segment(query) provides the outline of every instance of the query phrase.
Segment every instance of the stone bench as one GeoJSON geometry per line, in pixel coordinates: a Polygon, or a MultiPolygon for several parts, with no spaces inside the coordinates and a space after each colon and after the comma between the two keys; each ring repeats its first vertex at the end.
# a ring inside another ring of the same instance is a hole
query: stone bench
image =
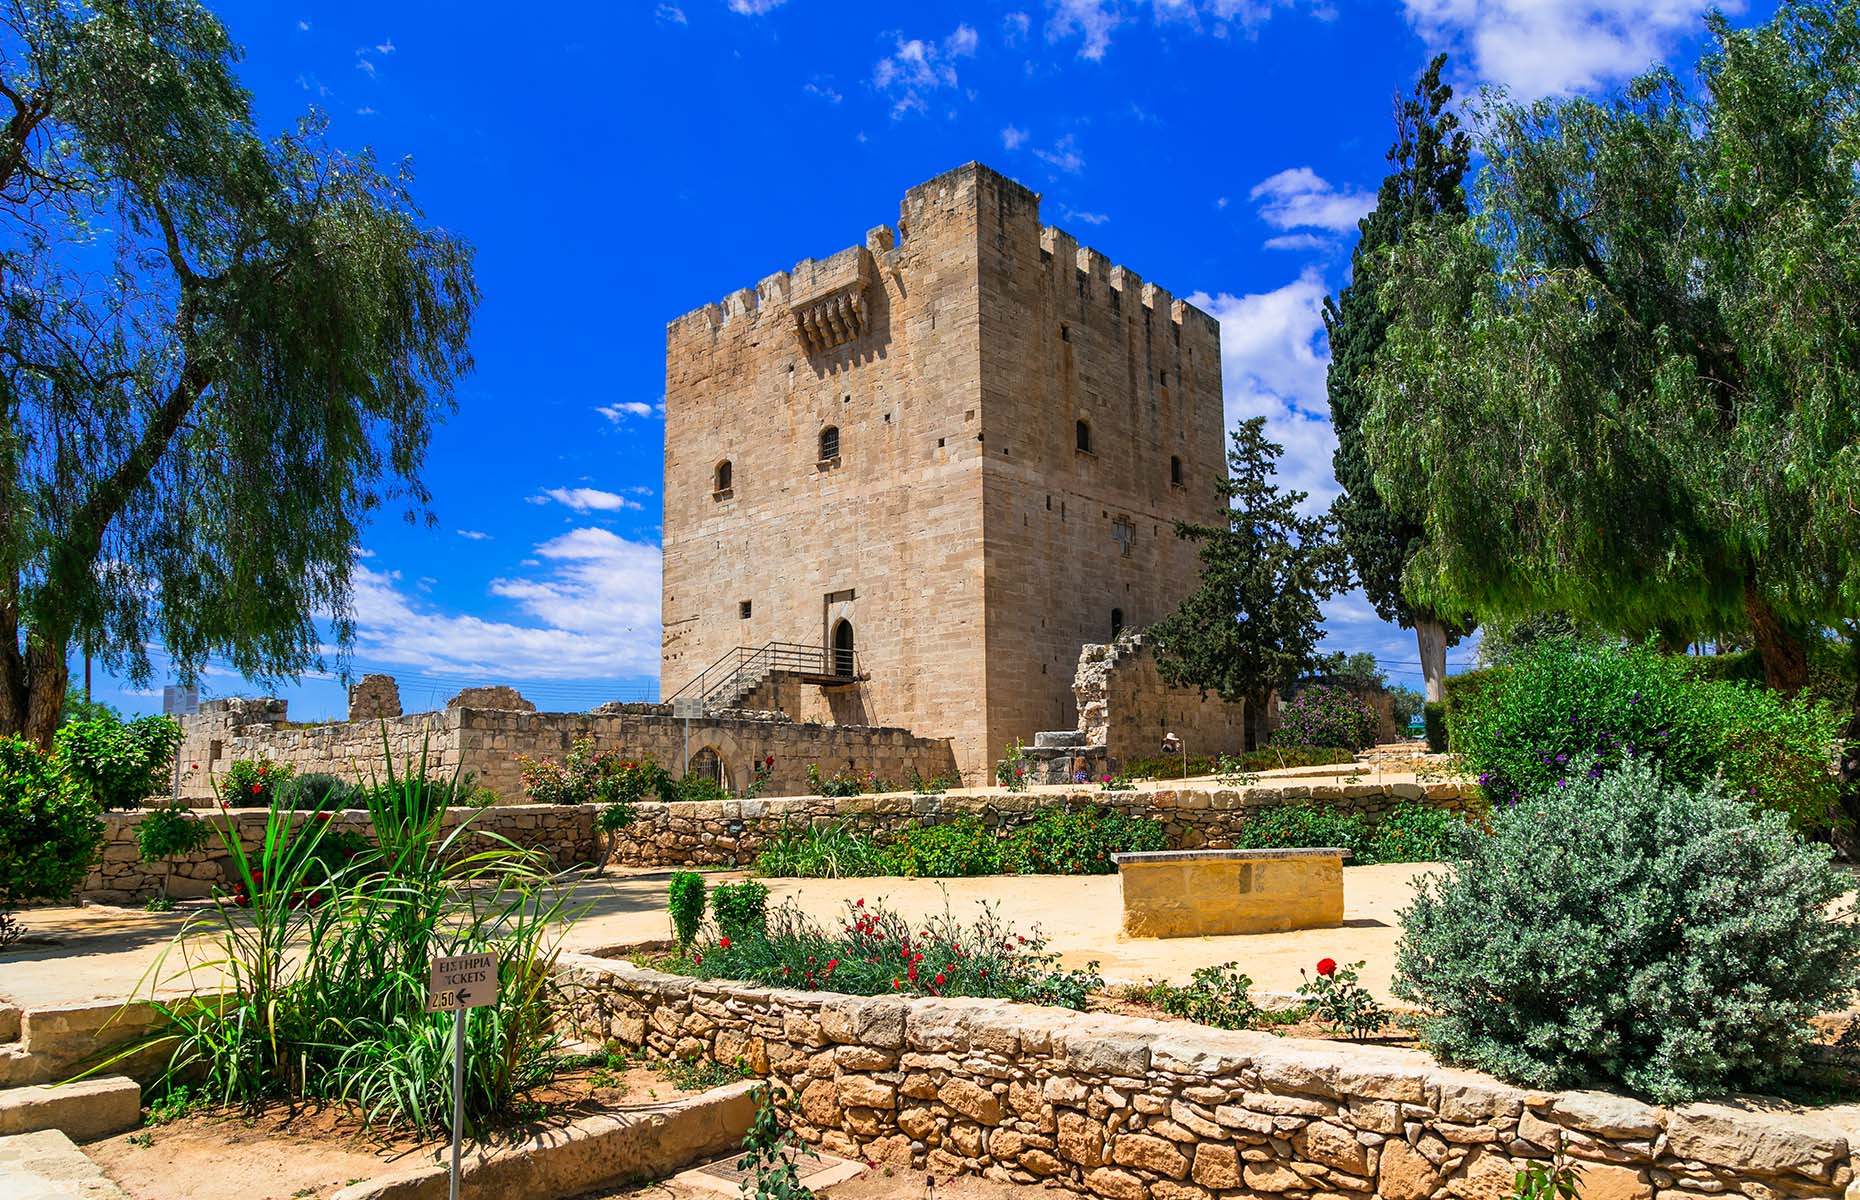
{"type": "Polygon", "coordinates": [[[1119,871],[1123,900],[1123,935],[1132,938],[1163,938],[1271,932],[1341,926],[1344,914],[1341,862],[1351,851],[1333,848],[1312,848],[1138,852],[1113,855],[1119,871]]]}

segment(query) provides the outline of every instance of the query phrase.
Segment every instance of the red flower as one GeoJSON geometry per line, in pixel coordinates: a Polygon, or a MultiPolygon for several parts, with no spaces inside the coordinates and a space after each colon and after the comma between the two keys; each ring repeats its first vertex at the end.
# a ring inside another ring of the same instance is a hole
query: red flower
{"type": "Polygon", "coordinates": [[[944,986],[947,981],[946,976],[942,973],[938,973],[934,979],[934,983],[939,987],[944,986]]]}
{"type": "Polygon", "coordinates": [[[1319,961],[1316,966],[1317,973],[1321,976],[1329,976],[1333,975],[1337,968],[1336,962],[1330,958],[1324,958],[1319,961]]]}
{"type": "Polygon", "coordinates": [[[728,949],[731,945],[731,940],[726,936],[719,938],[719,946],[724,949],[728,949]]]}
{"type": "Polygon", "coordinates": [[[701,953],[694,953],[693,959],[694,965],[701,965],[702,959],[701,953]]]}
{"type": "Polygon", "coordinates": [[[891,986],[894,991],[900,987],[900,980],[895,976],[891,982],[891,986]]]}
{"type": "Polygon", "coordinates": [[[908,969],[907,974],[908,978],[914,981],[918,978],[918,971],[915,965],[913,965],[908,969]]]}
{"type": "Polygon", "coordinates": [[[830,958],[826,965],[826,969],[830,972],[836,968],[839,960],[836,958],[830,958]]]}
{"type": "Polygon", "coordinates": [[[765,765],[772,767],[776,757],[771,754],[766,756],[765,760],[765,765]]]}
{"type": "Polygon", "coordinates": [[[250,789],[251,793],[258,794],[262,791],[262,786],[258,784],[253,784],[250,789]]]}

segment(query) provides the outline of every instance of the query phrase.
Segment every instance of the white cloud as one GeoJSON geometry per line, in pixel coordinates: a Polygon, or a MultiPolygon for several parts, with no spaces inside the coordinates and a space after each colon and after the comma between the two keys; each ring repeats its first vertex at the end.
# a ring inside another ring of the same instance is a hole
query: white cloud
{"type": "Polygon", "coordinates": [[[615,493],[587,487],[545,489],[540,496],[529,497],[530,503],[545,503],[552,500],[578,512],[605,511],[618,511],[624,509],[640,509],[640,504],[615,493]]]}
{"type": "Polygon", "coordinates": [[[730,11],[738,14],[755,16],[766,14],[781,6],[786,0],[729,0],[728,6],[730,11]]]}
{"type": "Polygon", "coordinates": [[[1310,252],[1334,249],[1337,243],[1331,239],[1319,235],[1307,233],[1297,233],[1277,236],[1265,240],[1262,244],[1264,249],[1310,252]]]}
{"type": "Polygon", "coordinates": [[[643,402],[618,402],[611,405],[599,406],[594,410],[612,422],[619,423],[625,415],[644,418],[653,416],[655,412],[654,406],[643,402]]]}
{"type": "Polygon", "coordinates": [[[656,674],[660,648],[660,551],[657,546],[623,539],[604,529],[575,529],[536,547],[538,575],[492,579],[490,593],[513,602],[526,620],[500,621],[442,611],[410,597],[399,587],[400,574],[358,567],[355,580],[356,656],[365,661],[492,678],[575,678],[656,674]]]}
{"type": "Polygon", "coordinates": [[[812,81],[804,86],[804,92],[822,99],[831,104],[839,104],[843,99],[843,95],[828,84],[816,81],[812,81]]]}
{"type": "MultiPolygon", "coordinates": [[[[1047,0],[1051,13],[1045,30],[1048,42],[1057,42],[1076,36],[1080,39],[1079,57],[1094,61],[1102,60],[1115,30],[1140,14],[1146,6],[1144,0],[1047,0]]],[[[1154,23],[1181,26],[1218,37],[1229,37],[1236,25],[1245,36],[1253,36],[1278,7],[1288,7],[1291,0],[1148,0],[1147,6],[1154,23]]],[[[1314,15],[1326,16],[1324,4],[1313,4],[1314,15]]]]}
{"type": "Polygon", "coordinates": [[[1700,29],[1702,16],[1714,6],[1736,13],[1745,6],[1738,0],[1715,5],[1714,0],[1402,0],[1408,21],[1432,47],[1456,51],[1482,82],[1501,84],[1520,100],[1595,90],[1639,73],[1668,55],[1681,38],[1700,29]]]}
{"type": "Polygon", "coordinates": [[[366,74],[371,78],[375,78],[377,71],[376,66],[371,60],[361,56],[361,52],[358,51],[358,57],[354,67],[366,74]]]}
{"type": "Polygon", "coordinates": [[[1326,385],[1329,351],[1321,313],[1328,289],[1318,270],[1308,267],[1297,279],[1273,291],[1244,295],[1195,293],[1188,300],[1220,321],[1225,414],[1228,428],[1256,416],[1265,416],[1268,436],[1286,448],[1277,470],[1283,485],[1307,492],[1306,511],[1321,510],[1338,492],[1331,460],[1336,444],[1328,416],[1326,385]]]}
{"type": "Polygon", "coordinates": [[[477,541],[492,540],[492,535],[481,531],[461,529],[458,529],[454,532],[459,536],[468,540],[477,541]]]}
{"type": "Polygon", "coordinates": [[[1056,170],[1064,173],[1075,174],[1081,173],[1086,163],[1076,146],[1074,135],[1068,134],[1061,138],[1049,148],[1034,150],[1035,156],[1056,170]]]}
{"type": "Polygon", "coordinates": [[[1260,217],[1278,229],[1317,228],[1340,232],[1354,229],[1358,220],[1375,206],[1376,196],[1369,192],[1340,191],[1309,167],[1297,167],[1282,171],[1266,179],[1250,190],[1250,198],[1260,202],[1260,217]]]}
{"type": "Polygon", "coordinates": [[[953,59],[975,55],[979,40],[975,29],[964,22],[940,43],[895,35],[895,52],[875,63],[871,82],[879,91],[891,94],[894,99],[892,114],[896,119],[911,111],[926,112],[928,106],[927,97],[941,88],[956,88],[959,79],[953,59]]]}
{"type": "Polygon", "coordinates": [[[672,3],[663,3],[658,5],[655,15],[657,20],[665,23],[683,26],[688,25],[688,19],[683,9],[672,3]]]}
{"type": "Polygon", "coordinates": [[[1001,138],[1004,149],[1011,151],[1019,149],[1029,138],[1029,133],[1010,124],[1001,131],[1001,138]]]}
{"type": "Polygon", "coordinates": [[[297,23],[297,30],[308,32],[311,28],[311,23],[306,19],[300,19],[297,23]]]}
{"type": "Polygon", "coordinates": [[[384,55],[391,54],[395,52],[397,48],[390,37],[375,46],[375,50],[384,55]]]}
{"type": "Polygon", "coordinates": [[[1016,11],[1006,14],[1003,20],[1003,37],[1006,44],[1011,47],[1017,47],[1024,41],[1030,30],[1031,18],[1026,12],[1016,11]]]}
{"type": "Polygon", "coordinates": [[[1094,226],[1101,225],[1109,222],[1111,218],[1108,214],[1085,210],[1075,210],[1069,207],[1062,206],[1062,215],[1064,219],[1094,226]]]}
{"type": "Polygon", "coordinates": [[[364,105],[355,109],[355,115],[360,116],[370,116],[375,115],[376,111],[372,106],[364,105]]]}
{"type": "Polygon", "coordinates": [[[1081,40],[1078,57],[1093,61],[1101,60],[1109,46],[1111,33],[1123,20],[1119,5],[1113,0],[1048,0],[1052,13],[1047,23],[1046,34],[1048,42],[1057,42],[1077,34],[1081,40]]]}

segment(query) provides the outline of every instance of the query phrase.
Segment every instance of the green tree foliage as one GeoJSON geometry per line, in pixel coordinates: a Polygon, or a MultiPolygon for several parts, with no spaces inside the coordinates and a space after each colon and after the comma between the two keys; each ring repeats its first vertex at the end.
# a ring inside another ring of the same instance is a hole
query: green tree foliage
{"type": "Polygon", "coordinates": [[[1454,872],[1424,876],[1412,905],[1402,912],[1394,993],[1424,1009],[1423,1041],[1440,1056],[1537,1089],[1618,1084],[1665,1104],[1774,1083],[1787,1076],[1813,1033],[1809,1018],[1846,1006],[1860,978],[1860,929],[1838,903],[1850,884],[1828,861],[1828,850],[1802,841],[1780,814],[1760,812],[1712,782],[1695,788],[1670,781],[1646,758],[1596,780],[1577,770],[1574,780],[1494,810],[1492,834],[1462,835],[1454,872]]]}
{"type": "Polygon", "coordinates": [[[96,803],[48,756],[19,737],[0,737],[0,915],[29,900],[65,900],[79,887],[101,847],[104,829],[96,803]]]}
{"type": "Polygon", "coordinates": [[[1425,534],[1402,577],[1407,596],[1439,611],[1491,615],[1551,612],[1671,643],[1747,629],[1761,651],[1770,686],[1793,691],[1804,680],[1803,634],[1860,610],[1860,287],[1860,4],[1853,0],[1786,0],[1770,23],[1735,31],[1717,16],[1693,86],[1657,70],[1610,98],[1494,104],[1483,118],[1477,212],[1470,222],[1445,214],[1391,248],[1378,296],[1391,322],[1366,386],[1372,404],[1361,425],[1377,488],[1401,511],[1423,513],[1425,534]]]}
{"type": "Polygon", "coordinates": [[[318,614],[332,614],[335,641],[348,644],[353,546],[369,513],[392,502],[417,517],[428,499],[419,474],[434,424],[451,408],[454,383],[469,368],[468,333],[477,296],[466,242],[426,224],[408,189],[409,171],[329,147],[317,114],[277,139],[262,138],[233,68],[239,54],[219,21],[195,0],[9,0],[0,7],[0,360],[0,727],[49,746],[67,688],[67,652],[78,643],[136,682],[151,676],[147,646],[160,643],[187,680],[212,653],[259,679],[297,673],[318,661],[318,614]]]}
{"type": "Polygon", "coordinates": [[[1426,533],[1416,513],[1391,505],[1377,488],[1360,427],[1371,402],[1364,380],[1385,342],[1388,319],[1376,300],[1389,249],[1434,217],[1464,218],[1468,209],[1463,182],[1468,166],[1471,142],[1448,107],[1454,93],[1440,78],[1447,55],[1435,56],[1410,95],[1396,106],[1396,141],[1386,156],[1393,169],[1382,181],[1375,209],[1359,222],[1360,237],[1352,256],[1351,283],[1325,302],[1324,320],[1333,358],[1326,376],[1332,422],[1339,443],[1332,462],[1343,492],[1333,504],[1341,539],[1367,597],[1383,619],[1416,629],[1429,699],[1439,700],[1445,650],[1465,631],[1444,621],[1430,609],[1411,605],[1403,592],[1403,572],[1426,533]]]}
{"type": "Polygon", "coordinates": [[[88,719],[70,721],[58,728],[54,736],[55,754],[73,780],[104,809],[132,808],[154,794],[167,791],[174,757],[183,736],[179,724],[167,716],[147,716],[125,723],[110,714],[88,719]]]}
{"type": "Polygon", "coordinates": [[[1232,431],[1228,478],[1220,485],[1231,509],[1227,528],[1177,523],[1177,535],[1198,542],[1202,574],[1197,588],[1174,613],[1152,627],[1160,673],[1171,684],[1216,692],[1226,700],[1247,702],[1249,749],[1257,745],[1268,694],[1309,673],[1319,660],[1317,648],[1322,633],[1320,603],[1348,586],[1348,565],[1329,516],[1305,516],[1297,510],[1306,493],[1280,491],[1273,475],[1283,447],[1266,439],[1263,418],[1253,418],[1232,431]]]}

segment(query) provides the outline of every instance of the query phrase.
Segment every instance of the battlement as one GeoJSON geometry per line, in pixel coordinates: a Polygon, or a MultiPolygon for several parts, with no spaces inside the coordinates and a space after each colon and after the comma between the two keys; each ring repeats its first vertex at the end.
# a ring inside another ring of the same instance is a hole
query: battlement
{"type": "Polygon", "coordinates": [[[1085,245],[1062,229],[1037,222],[1041,195],[979,162],[971,161],[908,189],[901,203],[898,230],[882,224],[867,231],[864,241],[822,259],[804,258],[790,270],[766,276],[752,289],[744,287],[668,322],[668,337],[715,336],[727,323],[759,320],[771,314],[787,319],[792,315],[803,343],[814,352],[863,333],[867,313],[864,300],[881,268],[897,266],[899,249],[944,216],[972,211],[1005,228],[1008,214],[1026,212],[1038,234],[1041,250],[1057,271],[1071,263],[1081,296],[1110,304],[1114,310],[1149,309],[1154,316],[1177,325],[1193,322],[1201,332],[1218,332],[1214,318],[1085,245]]]}

